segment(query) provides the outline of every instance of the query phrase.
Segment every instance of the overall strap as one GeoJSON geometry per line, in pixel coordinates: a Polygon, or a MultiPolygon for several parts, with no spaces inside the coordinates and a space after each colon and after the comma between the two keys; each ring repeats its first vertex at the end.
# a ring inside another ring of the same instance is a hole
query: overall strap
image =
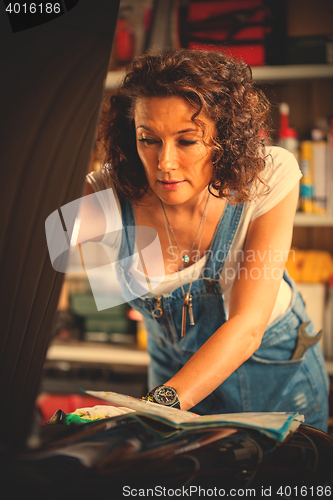
{"type": "Polygon", "coordinates": [[[117,192],[121,209],[122,221],[123,226],[123,230],[120,248],[118,256],[119,260],[129,257],[133,256],[136,238],[135,214],[134,211],[133,203],[117,192]]]}
{"type": "Polygon", "coordinates": [[[244,204],[230,205],[227,200],[223,215],[218,224],[209,252],[205,268],[203,272],[205,274],[201,277],[215,280],[219,279],[221,273],[235,236],[244,208],[244,204]]]}

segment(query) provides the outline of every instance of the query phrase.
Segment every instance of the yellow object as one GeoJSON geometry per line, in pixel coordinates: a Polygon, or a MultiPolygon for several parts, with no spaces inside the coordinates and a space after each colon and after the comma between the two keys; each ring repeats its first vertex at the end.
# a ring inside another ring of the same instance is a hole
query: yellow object
{"type": "Polygon", "coordinates": [[[313,170],[312,147],[312,141],[302,141],[300,147],[300,165],[303,176],[300,182],[301,186],[300,196],[300,200],[301,210],[305,213],[313,213],[313,170]]]}
{"type": "Polygon", "coordinates": [[[147,346],[147,335],[144,323],[143,321],[138,321],[137,324],[137,344],[139,348],[139,349],[146,350],[147,346]]]}
{"type": "Polygon", "coordinates": [[[329,252],[312,250],[304,251],[292,248],[287,260],[286,267],[290,275],[296,282],[313,283],[324,283],[328,281],[331,275],[333,275],[333,260],[331,255],[329,252]]]}

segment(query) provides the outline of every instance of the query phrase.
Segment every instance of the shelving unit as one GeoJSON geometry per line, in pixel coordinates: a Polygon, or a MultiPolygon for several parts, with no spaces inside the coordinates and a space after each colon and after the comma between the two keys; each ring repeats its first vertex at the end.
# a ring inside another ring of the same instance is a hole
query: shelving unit
{"type": "MultiPolygon", "coordinates": [[[[296,80],[303,80],[322,79],[333,78],[333,64],[331,65],[301,65],[279,66],[271,66],[253,67],[252,70],[253,79],[258,82],[274,83],[279,82],[286,82],[296,80]]],[[[114,71],[109,71],[107,75],[105,86],[105,90],[114,90],[123,78],[125,74],[125,69],[114,71]]]]}

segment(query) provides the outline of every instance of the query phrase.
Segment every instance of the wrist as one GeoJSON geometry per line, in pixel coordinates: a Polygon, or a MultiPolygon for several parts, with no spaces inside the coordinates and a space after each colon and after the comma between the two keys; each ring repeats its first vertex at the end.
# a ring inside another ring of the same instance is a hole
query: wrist
{"type": "Polygon", "coordinates": [[[177,392],[181,407],[182,410],[187,411],[191,409],[198,402],[193,402],[192,396],[193,392],[191,389],[191,385],[189,381],[184,383],[184,381],[179,379],[176,373],[176,376],[166,382],[165,385],[173,387],[177,392]]]}
{"type": "Polygon", "coordinates": [[[159,385],[152,390],[147,393],[142,399],[164,406],[180,409],[180,403],[178,395],[176,389],[168,385],[159,385]]]}

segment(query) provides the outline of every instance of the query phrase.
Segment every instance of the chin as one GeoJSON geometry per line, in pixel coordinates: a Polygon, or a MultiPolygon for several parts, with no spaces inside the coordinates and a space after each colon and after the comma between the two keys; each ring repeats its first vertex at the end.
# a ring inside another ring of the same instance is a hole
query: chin
{"type": "Polygon", "coordinates": [[[182,193],[174,191],[165,191],[160,189],[158,192],[155,192],[157,195],[162,201],[164,203],[171,205],[182,204],[189,200],[191,197],[191,195],[187,193],[182,193]]]}

